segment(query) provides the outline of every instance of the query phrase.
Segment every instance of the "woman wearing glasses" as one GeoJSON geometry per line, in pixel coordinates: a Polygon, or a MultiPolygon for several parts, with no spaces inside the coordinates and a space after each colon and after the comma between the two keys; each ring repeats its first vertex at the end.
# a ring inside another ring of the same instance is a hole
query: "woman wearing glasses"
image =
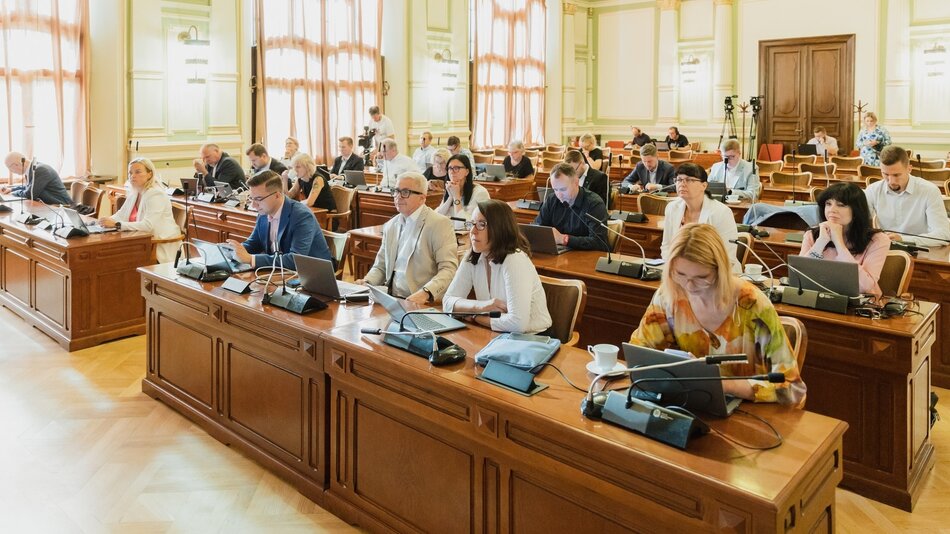
{"type": "Polygon", "coordinates": [[[469,219],[477,204],[477,203],[491,199],[488,191],[482,186],[473,182],[473,170],[468,158],[456,155],[449,158],[447,168],[449,179],[445,186],[445,191],[442,204],[436,209],[436,213],[452,218],[463,220],[453,220],[456,231],[464,229],[464,221],[469,219]]]}
{"type": "Polygon", "coordinates": [[[736,223],[731,208],[711,198],[707,193],[707,173],[700,167],[692,163],[684,163],[677,169],[674,181],[678,197],[667,204],[665,211],[664,228],[661,247],[661,257],[669,262],[670,246],[679,230],[686,225],[692,223],[710,224],[715,228],[724,242],[729,255],[729,262],[733,272],[739,273],[741,267],[738,261],[735,243],[729,242],[738,238],[736,223]]]}
{"type": "Polygon", "coordinates": [[[723,382],[723,389],[729,395],[759,402],[774,402],[802,408],[806,394],[806,388],[779,318],[769,299],[751,283],[735,276],[728,267],[730,257],[716,229],[709,225],[692,223],[682,227],[669,245],[668,264],[659,287],[630,340],[632,344],[663,350],[670,348],[684,351],[695,357],[729,354],[746,354],[749,363],[725,364],[720,367],[723,376],[749,376],[772,372],[785,374],[785,382],[780,384],[754,380],[732,380],[723,382]]]}
{"type": "Polygon", "coordinates": [[[506,174],[518,178],[524,178],[533,175],[535,171],[529,158],[525,157],[525,144],[521,141],[512,141],[508,146],[509,154],[504,158],[503,163],[506,174]]]}
{"type": "Polygon", "coordinates": [[[497,199],[478,202],[467,225],[472,248],[461,263],[443,298],[443,307],[445,312],[480,312],[501,311],[499,318],[475,317],[475,321],[495,331],[533,334],[546,331],[553,323],[547,308],[545,293],[536,270],[529,256],[528,243],[520,232],[513,212],[506,202],[497,199]],[[475,300],[467,298],[474,289],[475,300]]]}
{"type": "Polygon", "coordinates": [[[872,221],[870,211],[864,191],[854,183],[838,183],[827,188],[818,196],[818,205],[819,225],[804,234],[800,255],[834,261],[858,263],[859,287],[861,292],[880,297],[882,292],[878,282],[890,247],[890,240],[886,234],[872,227],[872,221]]]}
{"type": "Polygon", "coordinates": [[[448,180],[447,162],[452,156],[450,152],[444,148],[439,148],[432,154],[432,165],[425,170],[423,174],[428,181],[428,191],[443,191],[448,180]]]}

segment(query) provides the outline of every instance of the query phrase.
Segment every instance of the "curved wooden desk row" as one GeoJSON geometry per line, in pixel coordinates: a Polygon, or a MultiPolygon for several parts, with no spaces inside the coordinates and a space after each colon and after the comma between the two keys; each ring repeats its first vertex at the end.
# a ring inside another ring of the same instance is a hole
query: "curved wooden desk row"
{"type": "Polygon", "coordinates": [[[145,333],[143,300],[135,297],[140,280],[136,269],[149,263],[151,247],[151,235],[143,232],[117,232],[65,239],[54,236],[50,231],[18,223],[13,219],[23,211],[57,222],[61,216],[51,215],[51,209],[39,202],[8,203],[13,212],[0,213],[0,303],[49,336],[65,349],[71,351],[91,347],[110,340],[145,333]]]}
{"type": "MultiPolygon", "coordinates": [[[[688,451],[680,451],[616,427],[583,418],[578,407],[584,394],[570,387],[550,368],[537,377],[550,388],[529,399],[477,380],[472,357],[494,334],[478,326],[446,334],[470,353],[465,362],[443,368],[431,367],[427,361],[384,345],[376,336],[360,335],[360,327],[386,328],[389,319],[378,306],[330,304],[329,309],[302,317],[260,305],[260,292],[243,297],[190,279],[178,279],[168,264],[140,269],[148,319],[148,362],[142,391],[171,405],[219,440],[238,447],[340,517],[374,531],[482,532],[623,531],[724,530],[754,532],[833,530],[834,490],[842,475],[841,439],[847,424],[814,413],[768,405],[748,405],[747,409],[773,422],[786,441],[780,448],[760,453],[742,449],[713,434],[695,440],[688,451]]],[[[711,422],[716,429],[760,445],[772,439],[753,419],[740,415],[711,422]]],[[[590,357],[581,349],[563,348],[553,361],[575,382],[584,385],[589,379],[583,367],[590,357]]]]}

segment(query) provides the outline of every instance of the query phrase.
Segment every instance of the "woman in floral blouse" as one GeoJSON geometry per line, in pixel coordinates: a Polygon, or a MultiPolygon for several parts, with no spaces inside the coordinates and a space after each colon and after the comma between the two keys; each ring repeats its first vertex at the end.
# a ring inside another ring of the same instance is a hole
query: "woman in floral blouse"
{"type": "Polygon", "coordinates": [[[877,125],[878,120],[876,115],[872,112],[867,112],[864,120],[865,128],[861,129],[858,138],[856,146],[860,151],[860,155],[863,159],[865,165],[876,166],[880,166],[880,153],[883,148],[891,143],[891,139],[889,134],[886,129],[877,125]]]}
{"type": "Polygon", "coordinates": [[[786,383],[776,384],[754,380],[723,381],[723,388],[726,394],[758,402],[775,402],[795,407],[803,407],[806,395],[806,389],[783,327],[769,299],[754,285],[733,275],[725,247],[715,228],[706,224],[688,224],[679,230],[670,247],[670,253],[661,284],[630,340],[632,344],[663,350],[673,348],[686,351],[698,358],[713,354],[747,354],[749,363],[721,365],[722,376],[743,376],[776,372],[785,374],[786,383]]]}

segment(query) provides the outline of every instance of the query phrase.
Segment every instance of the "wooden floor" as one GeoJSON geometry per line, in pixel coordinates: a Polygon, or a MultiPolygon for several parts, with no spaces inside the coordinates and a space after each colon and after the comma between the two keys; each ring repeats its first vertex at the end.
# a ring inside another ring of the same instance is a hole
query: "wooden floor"
{"type": "MultiPolygon", "coordinates": [[[[212,439],[181,416],[141,393],[139,384],[144,375],[144,335],[69,354],[7,310],[0,307],[0,532],[138,532],[226,532],[231,533],[274,532],[357,532],[237,452],[212,439]]],[[[950,532],[950,391],[938,389],[945,419],[935,426],[936,467],[926,478],[926,487],[913,515],[838,489],[838,531],[864,534],[874,532],[950,532]]]]}

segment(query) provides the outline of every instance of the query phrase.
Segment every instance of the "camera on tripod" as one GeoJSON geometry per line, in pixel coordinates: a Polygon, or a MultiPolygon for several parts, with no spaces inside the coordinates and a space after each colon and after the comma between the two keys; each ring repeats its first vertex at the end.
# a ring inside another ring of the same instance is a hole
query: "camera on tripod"
{"type": "Polygon", "coordinates": [[[756,96],[750,97],[750,104],[754,113],[758,113],[761,109],[763,101],[764,101],[765,97],[764,95],[760,95],[756,96]]]}
{"type": "Polygon", "coordinates": [[[725,97],[724,108],[726,113],[730,113],[734,111],[734,107],[733,99],[738,97],[738,95],[733,95],[725,97]]]}
{"type": "Polygon", "coordinates": [[[371,152],[373,148],[373,139],[377,133],[377,129],[371,129],[367,126],[364,126],[364,133],[358,136],[358,145],[363,148],[367,152],[371,152]]]}

